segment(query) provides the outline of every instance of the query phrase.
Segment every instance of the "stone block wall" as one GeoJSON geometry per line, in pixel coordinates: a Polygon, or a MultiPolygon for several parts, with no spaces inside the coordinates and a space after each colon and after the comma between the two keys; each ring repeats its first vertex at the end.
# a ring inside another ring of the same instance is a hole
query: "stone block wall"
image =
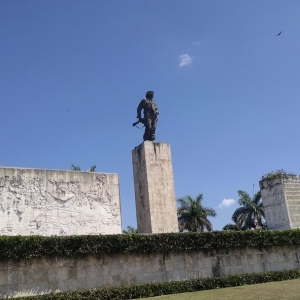
{"type": "Polygon", "coordinates": [[[117,234],[122,232],[121,227],[120,200],[119,191],[119,179],[118,174],[87,172],[31,169],[9,168],[0,168],[0,235],[39,235],[48,236],[52,235],[95,234],[117,234]]]}
{"type": "Polygon", "coordinates": [[[291,229],[300,228],[300,176],[292,175],[288,175],[287,178],[276,178],[272,180],[268,179],[260,181],[260,187],[267,225],[268,229],[275,230],[286,230],[291,229]]]}
{"type": "Polygon", "coordinates": [[[273,271],[293,270],[300,267],[300,249],[296,246],[274,246],[261,249],[249,248],[234,248],[180,252],[167,254],[160,253],[148,254],[140,254],[130,253],[99,256],[93,255],[67,258],[57,257],[46,257],[29,259],[0,261],[0,298],[25,296],[56,292],[60,292],[108,286],[122,286],[155,282],[164,282],[207,277],[273,271]]]}

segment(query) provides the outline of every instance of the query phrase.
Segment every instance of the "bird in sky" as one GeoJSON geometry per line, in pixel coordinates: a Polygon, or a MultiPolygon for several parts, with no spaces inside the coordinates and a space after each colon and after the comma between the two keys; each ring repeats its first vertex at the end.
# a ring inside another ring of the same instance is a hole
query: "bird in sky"
{"type": "Polygon", "coordinates": [[[282,32],[281,30],[276,36],[280,36],[282,32]]]}

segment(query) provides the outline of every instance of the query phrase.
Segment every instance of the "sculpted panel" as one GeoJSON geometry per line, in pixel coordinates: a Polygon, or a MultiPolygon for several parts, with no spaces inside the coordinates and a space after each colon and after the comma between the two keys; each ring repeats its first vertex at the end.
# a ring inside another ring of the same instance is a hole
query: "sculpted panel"
{"type": "Polygon", "coordinates": [[[63,175],[58,179],[54,179],[60,176],[47,176],[44,170],[42,178],[38,176],[30,176],[33,174],[27,170],[18,170],[16,175],[9,176],[7,175],[0,177],[0,235],[63,235],[80,234],[121,233],[121,221],[119,199],[113,199],[108,182],[108,175],[99,173],[89,174],[82,174],[78,175],[79,179],[67,179],[73,176],[66,176],[66,180],[62,179],[63,175]],[[84,178],[88,175],[88,179],[84,178]]]}

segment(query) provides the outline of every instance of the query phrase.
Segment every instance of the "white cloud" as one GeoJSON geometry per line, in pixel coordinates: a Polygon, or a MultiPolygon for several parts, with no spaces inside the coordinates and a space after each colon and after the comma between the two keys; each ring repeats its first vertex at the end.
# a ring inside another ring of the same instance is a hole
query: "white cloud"
{"type": "Polygon", "coordinates": [[[192,59],[188,54],[184,54],[180,56],[180,60],[179,67],[184,67],[182,66],[190,65],[192,61],[192,59]]]}
{"type": "Polygon", "coordinates": [[[194,46],[199,46],[201,43],[201,41],[199,40],[194,42],[191,44],[194,46]]]}
{"type": "Polygon", "coordinates": [[[235,200],[231,199],[223,199],[222,203],[217,207],[222,208],[226,207],[224,208],[226,208],[233,205],[234,203],[235,205],[235,200]]]}

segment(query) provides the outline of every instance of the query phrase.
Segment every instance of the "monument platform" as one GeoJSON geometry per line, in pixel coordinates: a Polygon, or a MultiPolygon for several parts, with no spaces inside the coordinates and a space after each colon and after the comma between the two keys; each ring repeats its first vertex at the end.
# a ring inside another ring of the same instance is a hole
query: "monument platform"
{"type": "Polygon", "coordinates": [[[0,235],[41,235],[45,236],[56,235],[74,235],[83,234],[87,235],[98,234],[117,234],[122,233],[121,222],[119,188],[119,179],[118,174],[114,174],[90,172],[10,168],[0,167],[0,235]]]}
{"type": "Polygon", "coordinates": [[[135,148],[132,152],[136,206],[137,220],[137,229],[139,233],[157,233],[178,232],[178,223],[174,185],[173,173],[170,146],[169,144],[149,141],[145,141],[140,145],[135,148]]]}

